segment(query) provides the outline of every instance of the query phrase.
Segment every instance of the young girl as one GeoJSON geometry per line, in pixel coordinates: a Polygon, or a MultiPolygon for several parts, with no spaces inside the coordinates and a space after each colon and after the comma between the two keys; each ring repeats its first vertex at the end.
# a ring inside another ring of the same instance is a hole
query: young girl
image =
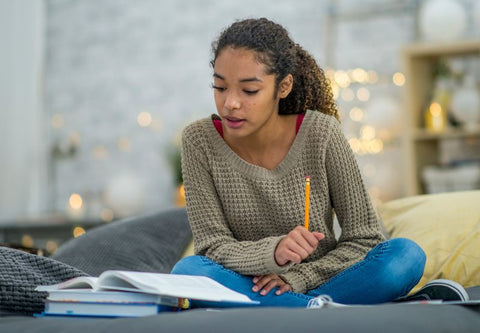
{"type": "MultiPolygon", "coordinates": [[[[195,256],[184,258],[174,267],[172,273],[208,276],[266,306],[306,306],[312,298],[326,294],[337,302],[351,304],[369,304],[391,301],[409,292],[422,276],[426,256],[418,245],[408,239],[394,239],[385,241],[353,154],[341,130],[337,111],[327,79],[312,57],[291,39],[283,27],[266,19],[248,19],[231,24],[213,45],[213,85],[215,102],[218,114],[191,124],[183,131],[182,148],[182,163],[188,215],[194,237],[195,256]],[[311,180],[310,207],[310,228],[304,228],[305,178],[308,174],[311,180]],[[337,241],[332,229],[335,214],[343,231],[337,241]]],[[[193,306],[223,306],[218,304],[193,301],[193,306]]]]}

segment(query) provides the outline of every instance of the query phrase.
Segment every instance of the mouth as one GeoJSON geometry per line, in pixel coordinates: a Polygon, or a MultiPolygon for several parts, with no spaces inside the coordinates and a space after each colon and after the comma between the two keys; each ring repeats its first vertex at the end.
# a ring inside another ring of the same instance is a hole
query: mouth
{"type": "Polygon", "coordinates": [[[225,122],[226,126],[227,126],[230,128],[236,129],[241,127],[246,121],[247,120],[239,118],[233,117],[224,117],[225,122]]]}

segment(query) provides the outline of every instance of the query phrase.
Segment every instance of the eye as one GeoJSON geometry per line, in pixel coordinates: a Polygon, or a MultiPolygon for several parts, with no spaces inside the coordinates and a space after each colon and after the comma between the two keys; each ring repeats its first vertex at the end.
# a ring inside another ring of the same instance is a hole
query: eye
{"type": "Polygon", "coordinates": [[[259,90],[244,90],[244,92],[248,95],[256,95],[254,94],[258,93],[259,90]]]}
{"type": "Polygon", "coordinates": [[[218,86],[212,84],[212,86],[211,86],[213,89],[218,91],[219,92],[223,92],[227,89],[226,88],[218,86]]]}

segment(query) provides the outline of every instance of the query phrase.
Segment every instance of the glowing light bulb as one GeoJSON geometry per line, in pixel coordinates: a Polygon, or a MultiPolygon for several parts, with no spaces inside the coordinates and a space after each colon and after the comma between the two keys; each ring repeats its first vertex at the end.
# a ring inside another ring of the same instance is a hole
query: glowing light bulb
{"type": "Polygon", "coordinates": [[[351,109],[349,113],[349,117],[354,121],[355,121],[359,122],[363,120],[364,116],[364,110],[360,109],[362,108],[355,107],[351,109]]]}
{"type": "Polygon", "coordinates": [[[361,138],[364,140],[371,140],[375,138],[376,132],[375,128],[371,126],[363,126],[361,129],[361,138]]]}
{"type": "Polygon", "coordinates": [[[85,234],[85,229],[81,227],[78,226],[73,229],[73,236],[76,238],[84,234],[85,234]]]}
{"type": "Polygon", "coordinates": [[[34,246],[34,242],[33,237],[27,234],[24,234],[21,239],[21,242],[22,246],[29,248],[33,247],[34,246]]]}
{"type": "Polygon", "coordinates": [[[397,72],[393,75],[392,79],[394,84],[398,86],[403,86],[405,83],[406,79],[403,73],[397,72]]]}
{"type": "Polygon", "coordinates": [[[357,90],[357,94],[356,94],[359,101],[365,102],[369,100],[370,98],[370,92],[367,88],[363,87],[362,87],[357,90]]]}
{"type": "Polygon", "coordinates": [[[339,70],[340,71],[336,71],[334,75],[335,81],[339,87],[344,88],[348,87],[349,86],[351,82],[349,77],[347,73],[345,71],[339,70]]]}
{"type": "Polygon", "coordinates": [[[368,79],[368,75],[366,71],[364,69],[360,68],[357,68],[352,71],[352,78],[357,82],[362,83],[367,81],[368,79]]]}
{"type": "Polygon", "coordinates": [[[77,193],[73,193],[70,197],[69,200],[69,204],[72,209],[81,209],[83,205],[83,201],[82,197],[78,194],[77,193]]]}
{"type": "Polygon", "coordinates": [[[361,142],[356,138],[352,138],[348,140],[349,144],[351,148],[354,153],[360,153],[361,149],[361,142]]]}
{"type": "Polygon", "coordinates": [[[137,123],[142,127],[147,127],[151,125],[152,121],[152,117],[150,113],[146,111],[143,111],[139,113],[137,117],[137,123]]]}

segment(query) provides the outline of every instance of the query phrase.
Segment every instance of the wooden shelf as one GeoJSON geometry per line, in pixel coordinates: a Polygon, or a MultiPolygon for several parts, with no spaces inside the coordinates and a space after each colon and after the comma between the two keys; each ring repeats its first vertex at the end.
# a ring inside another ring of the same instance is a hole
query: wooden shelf
{"type": "Polygon", "coordinates": [[[456,139],[480,138],[480,128],[469,129],[459,128],[450,128],[440,133],[432,133],[423,128],[423,112],[431,96],[435,84],[433,74],[435,67],[445,58],[480,56],[480,39],[441,43],[418,43],[405,46],[402,50],[402,58],[406,82],[405,89],[406,129],[402,139],[405,159],[406,181],[405,195],[415,195],[425,193],[425,187],[421,179],[421,173],[423,168],[428,165],[438,165],[440,156],[440,144],[443,140],[456,139]]]}
{"type": "Polygon", "coordinates": [[[418,128],[415,130],[413,139],[417,141],[434,140],[453,139],[457,138],[480,137],[480,126],[474,129],[448,129],[442,132],[438,133],[432,132],[422,128],[418,128]]]}
{"type": "Polygon", "coordinates": [[[477,53],[480,54],[480,40],[464,40],[451,43],[421,43],[411,44],[405,47],[403,50],[405,56],[414,57],[429,57],[450,56],[448,57],[459,55],[463,56],[464,55],[473,54],[477,53]]]}

